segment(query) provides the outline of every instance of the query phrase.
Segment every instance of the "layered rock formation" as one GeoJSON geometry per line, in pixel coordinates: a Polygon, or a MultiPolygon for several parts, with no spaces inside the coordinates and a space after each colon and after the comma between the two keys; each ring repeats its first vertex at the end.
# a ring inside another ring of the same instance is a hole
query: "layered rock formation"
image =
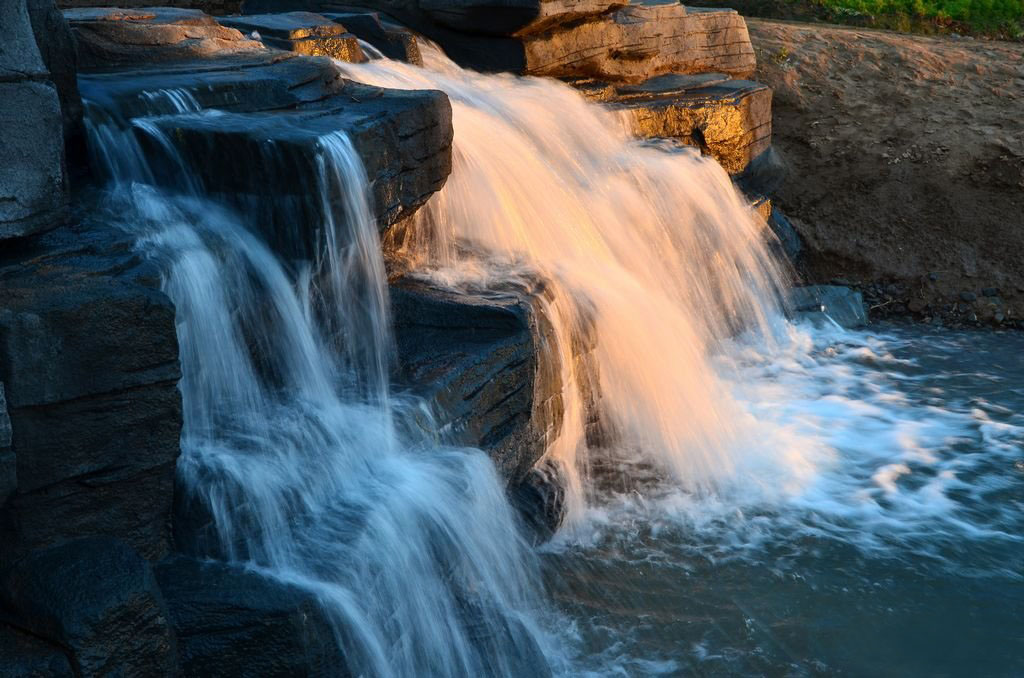
{"type": "MultiPolygon", "coordinates": [[[[75,136],[81,110],[77,85],[91,106],[92,121],[133,136],[150,158],[166,152],[154,129],[177,151],[185,166],[156,163],[158,184],[180,186],[182,168],[213,197],[257,217],[268,242],[286,259],[308,259],[320,243],[316,227],[340,195],[311,200],[323,138],[344,129],[364,164],[381,233],[387,236],[414,222],[409,218],[443,185],[451,167],[451,108],[442,93],[388,91],[343,80],[328,57],[362,60],[356,35],[389,56],[419,62],[417,38],[398,21],[438,41],[458,62],[477,68],[564,77],[629,118],[636,134],[698,145],[740,179],[770,151],[770,92],[742,79],[755,67],[742,19],[730,11],[691,11],[674,2],[627,5],[599,0],[510,0],[497,7],[480,0],[365,0],[368,11],[333,3],[247,2],[250,15],[218,20],[191,8],[79,9],[67,11],[74,39],[45,0],[1,8],[0,92],[17,105],[0,113],[0,135],[19,140],[0,149],[0,485],[0,664],[12,675],[346,675],[345,661],[318,600],[306,592],[236,565],[196,560],[180,554],[191,517],[173,507],[182,420],[174,306],[160,290],[160,273],[86,196],[77,196],[72,219],[64,223],[63,139],[75,136]],[[265,16],[268,9],[316,9],[320,12],[265,16]],[[156,113],[146,129],[130,126],[130,118],[156,113]],[[195,115],[199,108],[219,109],[217,116],[195,115]]],[[[538,462],[563,425],[562,383],[541,281],[497,283],[487,289],[454,291],[411,276],[395,276],[391,289],[398,354],[396,385],[426,397],[446,442],[481,447],[490,455],[539,539],[558,523],[561,497],[554,469],[538,462]]],[[[598,397],[587,359],[595,337],[573,336],[573,369],[593,408],[598,397]]],[[[523,653],[524,673],[545,675],[541,657],[523,653]]],[[[185,2],[217,9],[225,3],[185,2]]]]}
{"type": "Polygon", "coordinates": [[[13,0],[0,5],[0,99],[5,103],[0,109],[0,206],[0,241],[41,231],[51,227],[60,220],[60,215],[66,203],[66,191],[62,127],[63,121],[58,93],[37,46],[25,0],[13,0]]]}

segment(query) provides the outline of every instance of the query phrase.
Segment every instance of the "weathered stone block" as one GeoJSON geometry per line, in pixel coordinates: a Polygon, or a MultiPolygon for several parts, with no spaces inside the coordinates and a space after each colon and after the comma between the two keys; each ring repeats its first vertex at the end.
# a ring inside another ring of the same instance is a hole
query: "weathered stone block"
{"type": "Polygon", "coordinates": [[[423,63],[418,41],[415,34],[404,27],[389,21],[376,12],[362,12],[354,11],[325,13],[325,17],[342,24],[353,34],[377,48],[386,57],[418,65],[423,63]]]}
{"type": "Polygon", "coordinates": [[[85,69],[116,65],[129,65],[147,62],[192,59],[264,49],[262,43],[245,38],[238,30],[219,25],[213,18],[198,10],[159,7],[135,10],[107,8],[66,9],[65,15],[76,37],[80,66],[85,69]]]}
{"type": "Polygon", "coordinates": [[[173,304],[157,288],[160,273],[133,251],[130,237],[103,224],[81,224],[34,237],[0,254],[0,376],[5,384],[17,465],[18,489],[0,512],[0,534],[6,555],[83,536],[101,534],[122,537],[149,558],[165,554],[170,545],[169,515],[181,420],[181,400],[176,385],[180,375],[173,304]]]}
{"type": "Polygon", "coordinates": [[[771,147],[771,89],[756,82],[728,79],[726,74],[713,74],[694,75],[671,74],[652,78],[638,85],[619,85],[589,81],[579,83],[581,91],[591,99],[599,101],[624,116],[631,131],[641,138],[672,138],[697,147],[714,158],[731,174],[736,175],[746,171],[753,161],[771,147]]]}
{"type": "Polygon", "coordinates": [[[0,577],[0,599],[10,624],[35,636],[67,649],[77,676],[119,675],[164,677],[178,674],[176,638],[168,622],[167,610],[148,562],[123,542],[109,538],[88,538],[32,553],[7,569],[0,577]]]}
{"type": "Polygon", "coordinates": [[[220,24],[240,31],[252,37],[254,30],[264,45],[311,56],[326,56],[344,61],[359,63],[366,60],[356,36],[347,32],[344,26],[323,16],[309,12],[296,11],[277,14],[261,14],[218,18],[220,24]]]}
{"type": "Polygon", "coordinates": [[[169,618],[177,635],[184,676],[324,676],[341,677],[349,675],[328,618],[313,594],[236,565],[175,556],[159,564],[156,573],[169,609],[169,618]]]}

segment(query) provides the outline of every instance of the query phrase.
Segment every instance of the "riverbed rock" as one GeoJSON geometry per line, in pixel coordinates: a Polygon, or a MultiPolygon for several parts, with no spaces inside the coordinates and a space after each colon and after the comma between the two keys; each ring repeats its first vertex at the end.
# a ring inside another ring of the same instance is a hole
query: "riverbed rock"
{"type": "Polygon", "coordinates": [[[0,665],[3,669],[5,678],[71,678],[75,676],[67,657],[59,646],[39,639],[0,622],[0,665]]]}
{"type": "Polygon", "coordinates": [[[0,240],[24,236],[54,227],[61,222],[66,201],[61,108],[58,95],[38,49],[25,0],[9,0],[0,5],[0,100],[4,102],[0,110],[0,240]]]}
{"type": "Polygon", "coordinates": [[[8,623],[36,637],[68,650],[76,676],[126,675],[163,677],[178,674],[176,638],[168,622],[168,613],[149,563],[121,540],[109,538],[87,538],[34,552],[8,568],[0,577],[0,608],[8,623]]]}
{"type": "Polygon", "coordinates": [[[80,67],[88,68],[207,57],[217,54],[223,55],[264,49],[263,43],[245,37],[238,30],[220,25],[216,20],[199,10],[168,7],[155,7],[135,9],[108,8],[82,8],[65,10],[64,14],[76,38],[80,67]]]}
{"type": "Polygon", "coordinates": [[[221,17],[217,20],[221,25],[236,29],[251,37],[256,37],[267,46],[312,56],[325,56],[344,61],[359,63],[366,60],[356,36],[348,32],[344,26],[337,22],[320,15],[309,12],[296,11],[284,13],[221,17]]]}
{"type": "Polygon", "coordinates": [[[81,221],[0,249],[0,379],[4,382],[12,429],[12,447],[17,463],[17,489],[0,511],[1,558],[86,535],[119,536],[148,557],[157,557],[169,550],[171,497],[181,421],[181,400],[176,385],[180,377],[174,307],[159,289],[159,271],[133,250],[131,238],[114,227],[91,221],[81,221]]]}
{"type": "Polygon", "coordinates": [[[174,556],[156,566],[156,575],[168,605],[170,622],[176,631],[183,675],[201,677],[214,675],[233,676],[322,676],[344,677],[349,674],[337,645],[330,621],[312,593],[236,565],[174,556]]]}
{"type": "Polygon", "coordinates": [[[858,328],[867,324],[868,320],[862,293],[849,287],[834,285],[811,285],[792,288],[790,302],[792,309],[800,315],[814,322],[831,322],[848,329],[858,328]]]}

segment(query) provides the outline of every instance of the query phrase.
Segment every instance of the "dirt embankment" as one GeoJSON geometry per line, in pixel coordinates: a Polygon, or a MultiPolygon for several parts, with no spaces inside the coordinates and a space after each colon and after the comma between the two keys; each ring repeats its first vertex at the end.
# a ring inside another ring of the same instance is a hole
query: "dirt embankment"
{"type": "Polygon", "coordinates": [[[774,140],[791,169],[777,200],[807,243],[803,272],[815,282],[843,279],[864,287],[877,315],[912,313],[925,320],[1017,324],[1024,319],[1024,44],[915,36],[870,30],[751,19],[747,22],[759,63],[757,79],[774,88],[774,140]]]}

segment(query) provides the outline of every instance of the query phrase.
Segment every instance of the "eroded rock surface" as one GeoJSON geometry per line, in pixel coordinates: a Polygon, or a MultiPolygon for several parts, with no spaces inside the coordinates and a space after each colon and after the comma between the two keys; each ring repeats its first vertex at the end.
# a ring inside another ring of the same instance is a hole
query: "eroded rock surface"
{"type": "Polygon", "coordinates": [[[0,250],[0,380],[4,381],[12,429],[12,446],[17,462],[17,489],[0,512],[0,536],[6,557],[24,549],[53,544],[84,535],[106,534],[123,538],[148,557],[163,555],[171,543],[168,523],[181,420],[180,395],[175,385],[180,377],[173,306],[158,288],[159,272],[132,250],[132,240],[115,228],[86,221],[34,237],[0,250]]]}
{"type": "MultiPolygon", "coordinates": [[[[0,608],[10,624],[23,631],[67,650],[76,676],[120,675],[164,677],[178,674],[176,638],[168,622],[167,610],[149,563],[123,542],[109,538],[89,538],[34,552],[7,569],[0,577],[0,608]]],[[[43,660],[59,670],[60,660],[47,654],[43,660]]]]}
{"type": "Polygon", "coordinates": [[[8,625],[0,623],[0,665],[3,669],[5,678],[71,678],[75,676],[67,657],[59,646],[44,641],[8,625]]]}
{"type": "Polygon", "coordinates": [[[58,94],[37,46],[25,0],[8,0],[0,4],[0,100],[3,104],[0,108],[0,241],[30,234],[51,228],[60,223],[66,201],[63,138],[61,133],[63,122],[58,94]]]}
{"type": "Polygon", "coordinates": [[[76,37],[81,68],[88,68],[115,65],[131,65],[149,62],[197,58],[263,49],[262,43],[245,37],[238,30],[220,25],[216,20],[199,10],[162,7],[129,10],[109,8],[66,9],[65,15],[76,37]]]}
{"type": "Polygon", "coordinates": [[[312,56],[326,56],[345,61],[358,63],[366,60],[356,36],[347,32],[343,25],[318,14],[297,11],[277,14],[265,14],[225,17],[218,18],[218,22],[222,25],[237,29],[251,37],[256,37],[267,46],[312,56]]]}
{"type": "Polygon", "coordinates": [[[326,676],[342,677],[349,675],[329,621],[313,594],[234,565],[175,556],[156,566],[156,575],[168,605],[170,622],[176,631],[183,675],[201,677],[214,675],[235,676],[326,676]]]}

